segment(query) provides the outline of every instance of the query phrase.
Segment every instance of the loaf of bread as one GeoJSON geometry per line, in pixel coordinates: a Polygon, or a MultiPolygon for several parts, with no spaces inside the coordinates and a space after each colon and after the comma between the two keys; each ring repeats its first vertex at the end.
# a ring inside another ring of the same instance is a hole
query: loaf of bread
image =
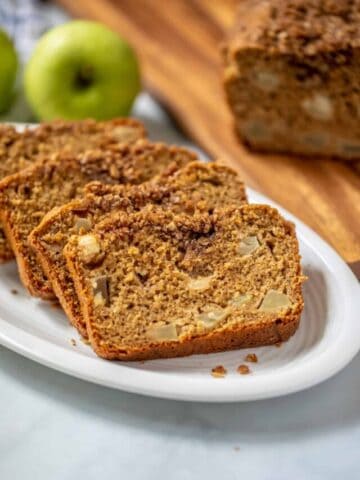
{"type": "Polygon", "coordinates": [[[131,144],[113,145],[101,150],[91,150],[75,155],[62,152],[49,160],[42,161],[16,174],[7,177],[0,182],[0,216],[8,239],[15,253],[22,282],[31,294],[45,299],[54,297],[54,292],[28,240],[30,233],[40,222],[45,214],[54,207],[64,204],[75,198],[82,196],[85,185],[90,182],[96,180],[106,183],[119,184],[138,184],[146,181],[166,170],[173,171],[197,159],[196,155],[184,149],[178,148],[170,149],[162,144],[152,144],[143,139],[131,144]],[[159,149],[160,154],[150,155],[159,149]]]}
{"type": "Polygon", "coordinates": [[[360,158],[360,137],[359,133],[360,109],[360,0],[243,0],[240,4],[237,22],[223,50],[225,65],[224,83],[228,102],[234,115],[236,129],[244,142],[254,149],[270,152],[286,152],[313,156],[318,155],[337,157],[350,161],[360,158]]]}
{"type": "MultiPolygon", "coordinates": [[[[94,182],[85,187],[86,196],[51,210],[31,233],[29,240],[60,302],[70,321],[85,338],[87,335],[86,326],[72,279],[62,252],[72,235],[89,233],[97,223],[104,220],[108,215],[117,212],[134,212],[143,208],[149,204],[155,204],[164,209],[192,214],[196,211],[212,212],[217,208],[227,206],[239,206],[247,202],[244,185],[232,169],[215,163],[192,162],[172,174],[165,170],[163,174],[149,182],[136,186],[112,185],[94,182]]],[[[154,150],[149,149],[147,153],[157,165],[157,158],[163,158],[166,151],[170,162],[171,157],[183,151],[163,146],[154,150]]]]}
{"type": "Polygon", "coordinates": [[[301,286],[303,280],[299,259],[298,246],[293,225],[283,219],[275,209],[260,205],[246,205],[217,211],[213,214],[204,213],[191,215],[177,214],[154,206],[133,214],[117,213],[98,224],[92,232],[72,237],[63,251],[77,291],[91,344],[97,354],[106,359],[139,360],[180,356],[271,344],[286,340],[296,331],[303,306],[301,286]]]}
{"type": "MultiPolygon", "coordinates": [[[[35,128],[27,129],[23,132],[19,132],[13,127],[9,125],[0,125],[0,180],[22,170],[40,160],[63,151],[70,153],[78,153],[86,149],[95,148],[101,148],[107,145],[133,141],[146,136],[144,128],[140,122],[130,119],[117,119],[112,121],[97,122],[90,120],[75,122],[68,122],[58,121],[42,124],[35,128]]],[[[13,253],[0,224],[0,264],[13,258],[13,253]]]]}

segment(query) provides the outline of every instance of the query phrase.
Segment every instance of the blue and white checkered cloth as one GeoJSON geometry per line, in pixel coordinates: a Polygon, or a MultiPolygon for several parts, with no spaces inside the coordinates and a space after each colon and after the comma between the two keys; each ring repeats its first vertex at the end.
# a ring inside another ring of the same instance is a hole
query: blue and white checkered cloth
{"type": "Polygon", "coordinates": [[[56,25],[62,23],[68,19],[67,15],[58,6],[51,3],[38,0],[1,0],[0,5],[0,24],[1,28],[5,29],[14,41],[20,57],[22,61],[26,61],[29,57],[34,46],[39,37],[46,31],[56,25]]]}
{"type": "Polygon", "coordinates": [[[8,33],[14,42],[19,58],[21,65],[18,77],[17,95],[14,104],[8,112],[0,117],[1,121],[20,121],[28,122],[32,120],[32,115],[26,104],[22,90],[21,85],[23,66],[29,58],[37,41],[43,33],[55,26],[68,20],[69,18],[63,10],[58,6],[50,2],[46,2],[39,0],[0,0],[0,27],[8,33]]]}

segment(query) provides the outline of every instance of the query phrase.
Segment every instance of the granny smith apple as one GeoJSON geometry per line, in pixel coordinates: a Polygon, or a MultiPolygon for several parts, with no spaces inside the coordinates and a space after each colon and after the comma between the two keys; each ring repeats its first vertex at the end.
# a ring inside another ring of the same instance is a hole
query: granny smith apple
{"type": "Polygon", "coordinates": [[[118,116],[126,116],[130,111],[135,98],[140,89],[140,74],[136,55],[130,46],[115,33],[100,23],[78,19],[56,27],[45,34],[39,41],[25,69],[24,83],[27,99],[35,114],[41,120],[50,120],[56,118],[71,120],[81,119],[90,117],[99,120],[112,118],[118,116]]]}
{"type": "Polygon", "coordinates": [[[18,65],[18,61],[16,51],[12,42],[8,36],[4,31],[0,30],[0,113],[4,112],[9,106],[13,98],[15,81],[18,65]]]}

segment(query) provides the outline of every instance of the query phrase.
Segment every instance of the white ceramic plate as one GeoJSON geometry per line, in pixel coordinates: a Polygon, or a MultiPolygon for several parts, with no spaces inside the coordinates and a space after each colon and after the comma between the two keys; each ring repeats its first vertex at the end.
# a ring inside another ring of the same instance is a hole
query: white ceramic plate
{"type": "MultiPolygon", "coordinates": [[[[175,359],[128,363],[110,362],[97,358],[90,348],[81,341],[61,310],[39,300],[31,298],[20,285],[14,262],[0,267],[0,343],[9,348],[39,363],[82,379],[114,388],[158,397],[185,400],[214,402],[245,401],[280,396],[310,387],[332,376],[350,362],[360,348],[360,288],[357,280],[345,263],[319,236],[283,209],[280,209],[285,216],[296,223],[305,273],[310,278],[304,287],[305,307],[299,330],[290,340],[279,348],[275,346],[175,359]],[[239,375],[236,371],[237,366],[242,363],[246,353],[257,353],[259,363],[250,365],[252,371],[251,375],[239,375]],[[212,367],[222,364],[229,371],[225,378],[215,379],[210,374],[212,367]]],[[[267,198],[249,189],[250,202],[275,204],[267,198]]]]}

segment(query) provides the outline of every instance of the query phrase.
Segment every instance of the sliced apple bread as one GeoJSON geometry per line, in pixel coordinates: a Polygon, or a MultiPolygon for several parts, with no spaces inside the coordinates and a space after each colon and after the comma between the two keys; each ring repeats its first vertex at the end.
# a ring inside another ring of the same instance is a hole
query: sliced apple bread
{"type": "Polygon", "coordinates": [[[62,153],[49,160],[41,162],[5,179],[0,182],[0,214],[7,236],[15,253],[22,281],[32,295],[44,298],[54,298],[54,292],[28,241],[28,236],[49,210],[82,195],[84,186],[91,181],[98,180],[105,183],[122,184],[130,183],[138,184],[148,180],[166,169],[173,171],[196,159],[196,155],[184,149],[175,147],[170,148],[162,144],[152,144],[144,140],[140,140],[132,145],[108,146],[106,150],[90,150],[77,156],[62,153]]]}
{"type": "MultiPolygon", "coordinates": [[[[146,136],[144,128],[140,122],[130,119],[117,119],[112,121],[102,122],[96,122],[92,120],[88,120],[77,122],[54,122],[42,124],[36,128],[26,129],[22,132],[17,131],[14,127],[6,124],[0,126],[0,180],[29,166],[40,159],[64,150],[70,152],[77,153],[86,149],[103,147],[106,145],[132,141],[146,136]]],[[[13,253],[0,224],[0,264],[13,258],[13,253]]]]}
{"type": "Polygon", "coordinates": [[[90,233],[72,237],[64,251],[80,300],[91,344],[97,354],[105,359],[140,360],[180,356],[273,344],[288,339],[297,329],[303,305],[301,286],[303,280],[294,226],[283,219],[275,209],[262,205],[245,205],[236,209],[230,208],[209,215],[204,213],[191,216],[164,211],[155,206],[133,214],[122,213],[109,217],[90,233]]]}
{"type": "MultiPolygon", "coordinates": [[[[244,183],[233,169],[214,161],[207,163],[196,161],[188,164],[183,168],[173,171],[165,171],[150,182],[156,184],[156,188],[162,191],[162,197],[161,204],[163,208],[169,207],[174,212],[193,213],[196,211],[204,211],[211,213],[214,209],[232,205],[238,206],[247,202],[246,192],[244,183]]],[[[98,196],[112,195],[122,191],[122,187],[115,185],[105,184],[98,182],[91,182],[85,188],[85,192],[91,194],[98,196]]]]}
{"type": "Polygon", "coordinates": [[[198,209],[212,211],[217,207],[234,205],[239,206],[247,202],[244,185],[232,169],[213,163],[192,162],[172,175],[166,173],[153,182],[148,182],[138,186],[109,185],[96,182],[91,183],[85,187],[86,196],[51,210],[31,233],[29,240],[41,263],[63,308],[71,322],[83,336],[87,336],[86,327],[73,282],[62,253],[64,247],[72,235],[89,232],[97,222],[102,221],[108,215],[117,211],[133,212],[141,209],[147,204],[155,204],[173,211],[193,212],[198,209]]]}

